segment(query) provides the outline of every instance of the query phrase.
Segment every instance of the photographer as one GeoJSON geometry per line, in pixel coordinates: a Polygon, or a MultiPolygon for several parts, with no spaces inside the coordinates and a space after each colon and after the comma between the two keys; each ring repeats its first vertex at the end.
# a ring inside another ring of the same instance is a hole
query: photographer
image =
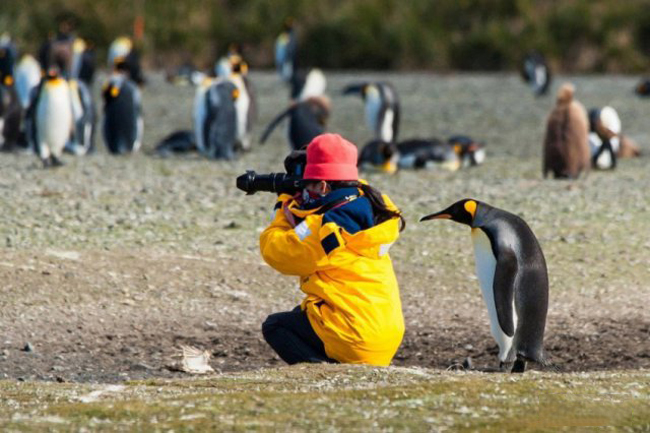
{"type": "Polygon", "coordinates": [[[302,182],[303,189],[295,195],[283,194],[279,196],[273,221],[260,237],[261,254],[266,262],[281,273],[300,276],[300,288],[307,295],[300,306],[291,311],[269,315],[262,327],[263,337],[283,360],[290,364],[301,362],[333,362],[389,365],[402,340],[404,327],[399,291],[388,250],[397,239],[404,224],[400,212],[388,198],[358,179],[356,146],[335,134],[323,134],[314,138],[307,148],[307,159],[302,182]]]}

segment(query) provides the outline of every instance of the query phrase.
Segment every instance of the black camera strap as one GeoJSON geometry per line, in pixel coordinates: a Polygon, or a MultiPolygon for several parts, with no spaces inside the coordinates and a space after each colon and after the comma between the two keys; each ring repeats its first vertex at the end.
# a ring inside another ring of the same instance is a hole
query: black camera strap
{"type": "Polygon", "coordinates": [[[328,203],[320,207],[315,213],[316,214],[320,215],[324,214],[329,211],[345,204],[353,201],[357,199],[360,195],[350,195],[342,198],[328,203]]]}

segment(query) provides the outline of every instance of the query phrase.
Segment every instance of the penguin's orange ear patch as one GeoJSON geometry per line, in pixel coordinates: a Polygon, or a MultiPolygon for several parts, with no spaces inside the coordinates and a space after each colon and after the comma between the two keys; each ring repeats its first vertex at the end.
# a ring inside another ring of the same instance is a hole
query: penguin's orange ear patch
{"type": "Polygon", "coordinates": [[[112,97],[117,97],[119,95],[120,91],[120,89],[118,87],[114,86],[112,86],[110,90],[110,93],[112,97]]]}
{"type": "Polygon", "coordinates": [[[238,97],[239,97],[240,93],[238,89],[234,89],[232,92],[232,96],[235,101],[238,97]]]}
{"type": "Polygon", "coordinates": [[[13,83],[14,82],[13,77],[8,75],[9,76],[6,76],[4,80],[4,84],[7,86],[11,86],[13,83]]]}
{"type": "Polygon", "coordinates": [[[476,206],[477,208],[477,204],[476,202],[472,200],[467,200],[469,201],[465,202],[464,207],[467,212],[471,214],[472,218],[475,216],[476,206]]]}

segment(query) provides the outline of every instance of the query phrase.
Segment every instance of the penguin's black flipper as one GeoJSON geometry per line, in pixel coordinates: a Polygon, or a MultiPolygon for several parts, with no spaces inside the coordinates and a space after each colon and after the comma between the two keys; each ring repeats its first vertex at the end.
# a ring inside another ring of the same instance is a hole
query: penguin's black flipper
{"type": "Polygon", "coordinates": [[[510,337],[514,336],[513,310],[514,290],[515,281],[518,267],[516,253],[511,249],[502,247],[499,252],[494,278],[493,287],[493,291],[498,321],[503,332],[510,337]]]}
{"type": "Polygon", "coordinates": [[[362,83],[356,83],[350,84],[345,87],[342,92],[342,95],[346,96],[353,95],[362,95],[363,88],[369,83],[364,82],[362,83]]]}
{"type": "Polygon", "coordinates": [[[273,131],[291,111],[295,108],[295,104],[293,104],[286,109],[286,110],[281,113],[273,120],[272,120],[264,131],[260,139],[260,144],[264,144],[265,142],[273,131]]]}

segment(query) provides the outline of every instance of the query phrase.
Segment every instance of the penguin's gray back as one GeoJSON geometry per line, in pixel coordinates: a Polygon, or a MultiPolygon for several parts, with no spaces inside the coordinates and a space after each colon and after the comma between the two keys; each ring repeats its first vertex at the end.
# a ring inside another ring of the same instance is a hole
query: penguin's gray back
{"type": "Polygon", "coordinates": [[[235,144],[238,129],[237,122],[237,112],[234,97],[234,93],[238,88],[231,82],[226,80],[215,83],[208,90],[206,96],[206,113],[205,122],[203,127],[205,152],[207,156],[217,159],[225,159],[229,160],[235,158],[235,144]]]}
{"type": "Polygon", "coordinates": [[[514,338],[512,342],[512,350],[508,355],[508,361],[513,361],[515,356],[519,355],[530,361],[545,363],[545,356],[543,348],[543,339],[548,307],[548,277],[545,259],[539,242],[526,222],[514,214],[481,203],[477,209],[474,225],[477,229],[482,230],[489,239],[496,262],[493,285],[496,304],[505,307],[506,314],[498,317],[501,327],[506,334],[514,330],[514,338]],[[516,318],[516,323],[502,323],[508,316],[516,318]],[[510,292],[512,296],[511,301],[507,301],[510,292]],[[508,314],[508,303],[512,311],[508,314]]]}

